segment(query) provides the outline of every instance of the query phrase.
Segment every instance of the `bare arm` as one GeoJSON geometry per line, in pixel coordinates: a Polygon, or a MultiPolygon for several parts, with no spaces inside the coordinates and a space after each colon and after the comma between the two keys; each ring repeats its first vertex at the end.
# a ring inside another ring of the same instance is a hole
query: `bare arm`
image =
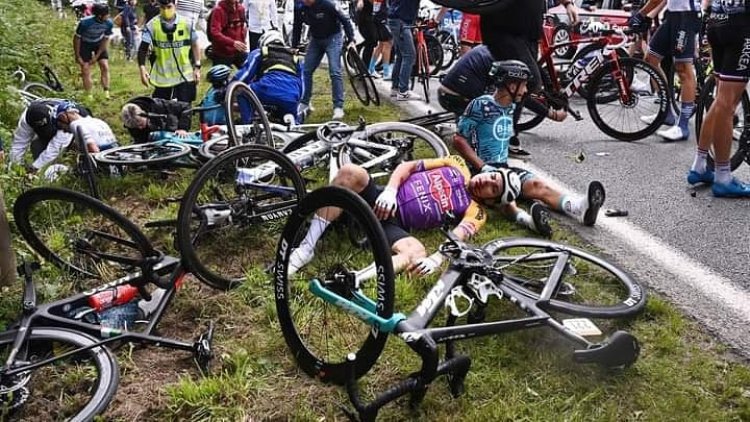
{"type": "Polygon", "coordinates": [[[481,169],[484,165],[483,159],[481,160],[465,138],[459,134],[455,134],[453,138],[453,145],[457,152],[473,167],[477,169],[481,169]]]}
{"type": "Polygon", "coordinates": [[[666,0],[649,0],[639,11],[639,13],[645,16],[649,15],[650,11],[651,12],[658,7],[662,5],[661,4],[666,2],[666,0]]]}

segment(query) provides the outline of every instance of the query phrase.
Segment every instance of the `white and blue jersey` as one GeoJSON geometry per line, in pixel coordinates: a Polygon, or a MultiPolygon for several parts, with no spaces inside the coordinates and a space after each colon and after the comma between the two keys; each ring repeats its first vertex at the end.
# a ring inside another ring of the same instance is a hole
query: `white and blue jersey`
{"type": "Polygon", "coordinates": [[[80,37],[82,42],[89,44],[98,44],[106,37],[113,35],[113,23],[111,19],[108,19],[104,21],[100,21],[94,16],[90,16],[81,20],[76,27],[76,35],[80,37]]]}
{"type": "Polygon", "coordinates": [[[482,160],[487,164],[498,165],[507,163],[509,143],[510,139],[513,135],[513,120],[514,104],[503,106],[497,103],[492,95],[483,95],[471,101],[458,121],[458,134],[467,139],[482,160]]]}
{"type": "Polygon", "coordinates": [[[750,14],[750,0],[713,0],[711,4],[711,12],[717,14],[735,15],[742,14],[750,14]]]}

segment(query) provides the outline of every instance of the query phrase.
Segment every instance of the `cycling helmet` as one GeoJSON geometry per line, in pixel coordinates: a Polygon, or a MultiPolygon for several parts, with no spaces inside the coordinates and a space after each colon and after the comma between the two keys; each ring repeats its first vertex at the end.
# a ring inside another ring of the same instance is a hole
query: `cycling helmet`
{"type": "Polygon", "coordinates": [[[215,65],[210,68],[207,75],[207,78],[210,83],[214,85],[221,85],[225,84],[228,80],[231,73],[231,69],[228,65],[218,64],[220,65],[215,65]]]}
{"type": "Polygon", "coordinates": [[[270,30],[263,33],[259,39],[258,43],[261,48],[265,47],[270,44],[274,43],[284,45],[284,39],[282,35],[279,31],[274,30],[270,30]]]}
{"type": "Polygon", "coordinates": [[[521,192],[521,181],[519,175],[513,170],[505,168],[501,168],[497,170],[503,181],[503,187],[499,197],[501,204],[507,204],[513,202],[518,198],[521,192]]]}
{"type": "Polygon", "coordinates": [[[95,16],[103,16],[109,14],[109,6],[105,3],[95,3],[92,8],[92,14],[95,16]]]}
{"type": "Polygon", "coordinates": [[[55,118],[58,119],[63,114],[70,111],[79,112],[78,106],[74,103],[66,100],[61,102],[56,108],[55,113],[55,118]]]}
{"type": "Polygon", "coordinates": [[[504,86],[509,82],[519,82],[528,81],[531,76],[531,72],[526,64],[518,60],[505,60],[493,62],[489,75],[494,81],[496,86],[504,86]]]}

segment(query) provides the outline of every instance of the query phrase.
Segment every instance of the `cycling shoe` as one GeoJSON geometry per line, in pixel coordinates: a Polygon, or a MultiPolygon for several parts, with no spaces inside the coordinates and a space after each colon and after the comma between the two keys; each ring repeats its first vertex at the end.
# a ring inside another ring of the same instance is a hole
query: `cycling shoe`
{"type": "Polygon", "coordinates": [[[688,183],[692,185],[700,183],[712,184],[714,180],[714,172],[711,170],[707,170],[703,173],[699,173],[695,171],[690,170],[687,175],[687,179],[688,183]]]}
{"type": "Polygon", "coordinates": [[[712,192],[714,197],[727,197],[731,198],[750,197],[750,185],[742,183],[735,178],[733,178],[730,182],[725,184],[716,182],[712,184],[712,192]]]}
{"type": "Polygon", "coordinates": [[[541,235],[547,238],[551,237],[552,229],[549,223],[550,213],[547,207],[543,204],[538,202],[534,202],[530,208],[530,212],[534,226],[535,230],[541,235]]]}
{"type": "Polygon", "coordinates": [[[605,200],[605,191],[603,185],[598,181],[593,181],[588,185],[587,202],[587,207],[583,214],[582,223],[586,226],[593,226],[596,222],[599,211],[605,200]]]}

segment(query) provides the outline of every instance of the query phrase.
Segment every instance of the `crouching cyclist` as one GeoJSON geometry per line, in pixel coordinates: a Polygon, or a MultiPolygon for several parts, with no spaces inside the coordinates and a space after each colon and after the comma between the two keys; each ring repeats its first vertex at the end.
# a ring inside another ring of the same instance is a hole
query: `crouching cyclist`
{"type": "MultiPolygon", "coordinates": [[[[285,115],[291,115],[295,117],[296,123],[301,123],[305,116],[298,116],[298,107],[304,91],[303,72],[302,64],[292,49],[285,46],[282,34],[274,29],[264,33],[259,40],[259,48],[250,53],[246,62],[237,72],[232,80],[241,81],[249,85],[272,118],[277,121],[282,121],[285,115]]],[[[251,114],[247,104],[240,102],[241,112],[243,119],[251,114]]]]}
{"type": "Polygon", "coordinates": [[[203,112],[201,121],[209,125],[226,125],[226,115],[224,107],[226,92],[232,70],[228,65],[219,64],[211,67],[207,75],[207,78],[211,85],[204,96],[200,104],[201,108],[212,107],[218,105],[223,105],[220,107],[203,112]]]}
{"type": "MultiPolygon", "coordinates": [[[[478,173],[495,172],[499,169],[508,169],[516,173],[521,181],[520,199],[538,200],[555,210],[565,213],[587,226],[594,226],[599,211],[605,199],[605,192],[601,183],[595,180],[589,184],[587,196],[579,197],[557,190],[544,180],[525,169],[511,167],[507,164],[509,143],[513,130],[513,116],[515,107],[519,105],[527,91],[526,84],[532,74],[526,64],[517,60],[494,61],[489,75],[494,79],[495,89],[493,95],[483,95],[471,101],[463,114],[459,119],[458,132],[454,137],[454,147],[478,173]]],[[[534,203],[531,208],[531,215],[517,207],[515,202],[502,204],[502,212],[528,228],[546,236],[551,235],[551,230],[546,220],[535,215],[540,213],[542,204],[534,203]]]]}
{"type": "MultiPolygon", "coordinates": [[[[351,164],[343,165],[331,184],[348,188],[359,194],[373,209],[380,222],[393,253],[393,265],[397,272],[406,269],[412,274],[423,275],[433,273],[441,264],[444,258],[438,251],[427,257],[425,246],[409,233],[414,230],[440,228],[451,216],[462,219],[452,231],[459,239],[464,240],[477,233],[486,222],[487,215],[481,203],[485,201],[499,201],[506,203],[513,200],[520,187],[520,183],[515,174],[507,169],[501,169],[472,176],[464,160],[455,155],[441,158],[402,162],[393,172],[386,186],[382,188],[377,186],[364,168],[351,164]]],[[[290,276],[312,260],[315,246],[330,223],[340,215],[341,209],[329,207],[319,210],[312,220],[309,231],[298,247],[292,252],[288,269],[290,276]]],[[[372,274],[362,275],[365,279],[376,274],[372,268],[372,274]]]]}
{"type": "Polygon", "coordinates": [[[69,101],[65,101],[58,105],[56,111],[56,121],[59,129],[69,133],[79,133],[88,152],[95,153],[119,146],[116,138],[113,132],[107,123],[103,120],[86,115],[82,115],[78,105],[69,101]]]}

